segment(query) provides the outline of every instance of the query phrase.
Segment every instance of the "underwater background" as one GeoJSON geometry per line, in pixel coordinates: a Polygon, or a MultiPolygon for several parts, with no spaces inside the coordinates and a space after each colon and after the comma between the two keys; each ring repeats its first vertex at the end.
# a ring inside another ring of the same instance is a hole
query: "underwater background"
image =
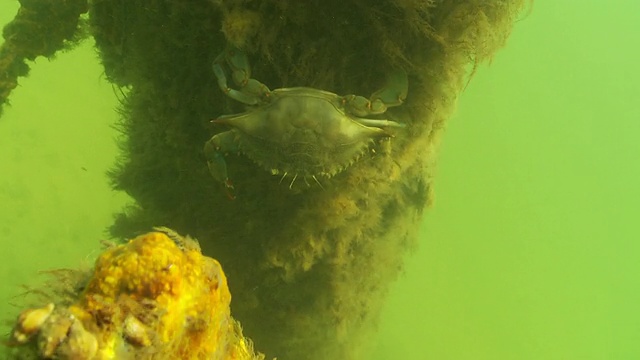
{"type": "MultiPolygon", "coordinates": [[[[460,98],[457,114],[448,123],[439,154],[434,204],[426,213],[419,246],[407,260],[403,277],[392,287],[377,341],[376,359],[640,359],[640,232],[639,228],[640,180],[640,113],[636,98],[640,92],[639,49],[640,3],[618,0],[608,2],[559,0],[535,2],[530,14],[517,23],[505,49],[499,52],[490,66],[481,66],[460,98]]],[[[0,315],[9,321],[18,312],[23,284],[37,284],[39,270],[92,265],[113,216],[128,200],[126,195],[111,190],[105,173],[118,157],[116,123],[117,90],[107,83],[90,39],[74,50],[57,56],[54,62],[40,57],[12,95],[0,121],[0,315]]],[[[0,0],[0,25],[10,21],[19,7],[16,1],[0,0]]]]}

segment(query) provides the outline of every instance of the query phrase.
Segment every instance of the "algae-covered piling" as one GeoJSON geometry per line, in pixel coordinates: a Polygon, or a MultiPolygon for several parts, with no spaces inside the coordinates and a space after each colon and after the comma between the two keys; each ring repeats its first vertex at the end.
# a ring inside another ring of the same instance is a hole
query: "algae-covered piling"
{"type": "Polygon", "coordinates": [[[126,0],[94,2],[90,17],[108,75],[115,83],[132,86],[124,107],[123,129],[128,138],[124,146],[123,160],[113,178],[116,186],[134,196],[139,206],[122,215],[112,229],[115,235],[126,236],[160,222],[201,239],[204,248],[215,252],[229,272],[234,312],[260,350],[283,359],[357,359],[366,337],[376,320],[390,282],[398,275],[405,252],[414,243],[417,229],[430,194],[433,151],[442,124],[450,114],[464,82],[469,64],[487,59],[504,42],[521,2],[469,1],[145,1],[144,5],[126,0]],[[229,42],[242,46],[249,55],[253,75],[272,88],[307,86],[344,94],[369,94],[381,86],[387,73],[398,66],[409,74],[409,93],[405,105],[389,110],[387,114],[409,126],[393,139],[390,156],[374,156],[361,160],[322,189],[314,186],[298,194],[241,155],[230,154],[227,159],[238,197],[232,202],[207,172],[201,151],[203,143],[214,133],[227,130],[209,126],[210,118],[243,110],[241,105],[226,97],[216,85],[210,64],[229,42]]]}
{"type": "Polygon", "coordinates": [[[226,269],[233,298],[232,310],[260,351],[280,359],[358,359],[366,352],[366,339],[374,328],[388,288],[402,267],[404,254],[413,246],[423,211],[431,199],[434,153],[444,121],[450,116],[471,69],[488,58],[504,43],[525,0],[312,0],[306,1],[258,0],[92,0],[89,11],[91,28],[109,81],[128,89],[122,105],[122,157],[112,175],[114,187],[128,192],[137,203],[122,213],[112,227],[113,235],[126,238],[160,223],[199,238],[204,251],[214,253],[226,269]],[[407,125],[392,138],[389,152],[370,153],[327,182],[292,192],[288,186],[241,154],[231,153],[226,156],[229,172],[235,183],[236,199],[230,201],[222,186],[209,176],[201,147],[212,135],[229,129],[209,123],[214,117],[241,112],[244,106],[229,98],[218,88],[211,64],[229,44],[246,51],[253,76],[271,88],[306,86],[341,94],[368,95],[379,89],[392,69],[403,69],[409,76],[409,91],[405,104],[388,109],[384,117],[407,125]]]}
{"type": "Polygon", "coordinates": [[[20,0],[21,7],[13,20],[3,28],[3,35],[4,41],[0,47],[0,115],[2,111],[2,107],[6,102],[11,92],[18,84],[18,78],[28,74],[29,68],[27,61],[34,61],[38,56],[53,57],[57,51],[70,47],[83,37],[81,14],[88,12],[88,0],[20,0]]]}

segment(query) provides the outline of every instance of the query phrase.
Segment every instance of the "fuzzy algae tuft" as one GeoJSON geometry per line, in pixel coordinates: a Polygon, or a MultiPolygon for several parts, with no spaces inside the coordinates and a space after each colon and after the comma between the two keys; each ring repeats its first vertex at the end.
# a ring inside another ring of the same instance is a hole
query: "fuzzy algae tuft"
{"type": "Polygon", "coordinates": [[[8,344],[16,346],[9,358],[22,359],[29,355],[37,358],[114,360],[139,359],[183,359],[256,360],[265,358],[254,353],[251,342],[243,337],[240,325],[230,315],[230,295],[225,275],[218,261],[202,255],[198,243],[188,237],[182,237],[167,228],[134,238],[125,244],[110,247],[100,255],[90,276],[76,298],[22,311],[17,320],[8,344]]]}

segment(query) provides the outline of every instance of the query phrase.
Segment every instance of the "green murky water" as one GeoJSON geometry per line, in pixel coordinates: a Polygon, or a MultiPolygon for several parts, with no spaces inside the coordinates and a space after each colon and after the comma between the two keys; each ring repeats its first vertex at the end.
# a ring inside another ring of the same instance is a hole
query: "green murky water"
{"type": "MultiPolygon", "coordinates": [[[[375,359],[581,359],[640,359],[640,233],[638,223],[640,196],[640,141],[640,111],[636,105],[640,87],[639,53],[637,44],[640,4],[621,0],[607,2],[559,0],[536,3],[532,15],[518,23],[506,48],[498,54],[490,67],[482,66],[461,99],[457,115],[449,122],[440,153],[435,205],[426,215],[420,247],[407,263],[405,276],[395,285],[382,320],[375,359]]],[[[72,52],[59,55],[54,63],[39,58],[27,79],[22,79],[0,121],[0,310],[3,319],[13,316],[21,284],[38,281],[37,270],[91,264],[112,213],[128,201],[125,195],[110,191],[105,173],[118,153],[114,140],[118,133],[110,127],[117,120],[115,93],[105,80],[90,41],[72,52]]],[[[18,2],[1,0],[0,23],[7,23],[17,11],[18,2]]]]}

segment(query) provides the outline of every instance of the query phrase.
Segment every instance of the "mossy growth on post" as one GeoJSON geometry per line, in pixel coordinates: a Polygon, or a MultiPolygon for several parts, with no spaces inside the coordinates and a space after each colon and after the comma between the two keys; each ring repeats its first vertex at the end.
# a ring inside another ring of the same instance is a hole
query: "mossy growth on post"
{"type": "Polygon", "coordinates": [[[127,138],[123,145],[122,161],[113,173],[114,186],[129,193],[138,204],[122,213],[112,229],[115,236],[127,237],[161,223],[199,238],[205,251],[214,251],[227,271],[234,300],[232,310],[262,352],[283,359],[355,359],[363,357],[389,286],[401,270],[405,253],[414,245],[423,212],[430,199],[434,152],[443,124],[450,115],[472,68],[491,57],[504,43],[524,1],[454,0],[429,1],[419,0],[230,1],[95,0],[90,10],[91,24],[109,79],[129,90],[123,104],[122,129],[127,138]],[[246,51],[253,76],[272,89],[305,86],[342,94],[368,95],[382,86],[389,72],[401,67],[409,75],[409,91],[405,104],[388,110],[385,117],[408,125],[392,138],[389,153],[366,156],[329,181],[300,191],[291,191],[288,186],[241,154],[227,154],[228,174],[235,182],[236,200],[229,200],[222,186],[209,176],[201,147],[212,135],[229,129],[209,123],[212,118],[243,111],[243,105],[228,97],[218,88],[211,63],[230,44],[246,51]]]}
{"type": "Polygon", "coordinates": [[[121,129],[124,136],[121,159],[111,174],[114,187],[130,194],[137,203],[121,213],[111,229],[114,236],[128,238],[161,224],[198,238],[205,253],[215,253],[227,273],[233,301],[232,313],[244,325],[244,331],[267,356],[282,359],[365,359],[368,338],[373,332],[389,286],[403,266],[403,257],[415,243],[423,212],[431,200],[433,167],[438,139],[464,85],[480,63],[489,59],[505,42],[526,0],[296,0],[91,0],[88,19],[109,81],[123,88],[121,129]],[[202,145],[214,135],[229,129],[209,121],[222,115],[243,112],[244,105],[226,96],[218,85],[211,63],[230,45],[246,52],[253,77],[271,88],[310,87],[342,95],[355,94],[366,97],[383,86],[389,73],[399,68],[408,74],[409,88],[405,104],[388,109],[383,117],[405,125],[382,150],[366,155],[335,176],[315,186],[293,191],[281,179],[253,163],[244,153],[225,154],[229,177],[234,179],[235,200],[230,200],[222,185],[210,177],[202,145]]]}

